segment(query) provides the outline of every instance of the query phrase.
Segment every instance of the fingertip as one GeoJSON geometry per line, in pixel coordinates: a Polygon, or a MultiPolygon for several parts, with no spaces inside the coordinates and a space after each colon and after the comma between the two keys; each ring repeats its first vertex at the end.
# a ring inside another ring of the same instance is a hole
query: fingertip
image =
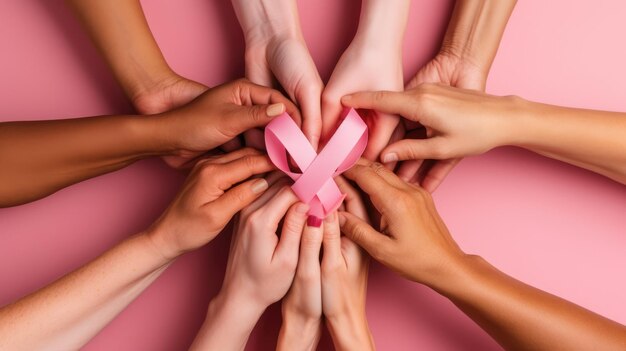
{"type": "Polygon", "coordinates": [[[275,117],[285,112],[286,108],[285,104],[281,103],[276,103],[269,105],[266,109],[266,115],[269,117],[275,117]]]}

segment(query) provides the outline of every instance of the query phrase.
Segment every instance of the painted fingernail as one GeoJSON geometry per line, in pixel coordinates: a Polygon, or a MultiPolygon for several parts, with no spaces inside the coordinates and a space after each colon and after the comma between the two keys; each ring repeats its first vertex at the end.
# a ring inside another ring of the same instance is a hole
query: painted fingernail
{"type": "Polygon", "coordinates": [[[277,116],[281,114],[285,111],[285,105],[282,103],[274,103],[276,104],[269,105],[266,110],[266,113],[268,117],[273,117],[277,116]]]}
{"type": "Polygon", "coordinates": [[[307,220],[307,226],[314,227],[318,228],[321,227],[323,221],[321,218],[314,216],[309,216],[307,220]]]}
{"type": "Polygon", "coordinates": [[[301,203],[296,206],[295,210],[297,213],[304,214],[308,212],[309,208],[309,207],[307,204],[301,203]]]}
{"type": "Polygon", "coordinates": [[[351,100],[352,99],[352,95],[346,95],[342,97],[341,101],[343,102],[347,102],[351,100]]]}
{"type": "Polygon", "coordinates": [[[251,189],[254,194],[257,194],[263,192],[268,189],[269,185],[267,181],[264,179],[262,178],[257,180],[252,184],[251,189]]]}
{"type": "Polygon", "coordinates": [[[398,161],[398,155],[395,153],[391,152],[384,155],[382,158],[383,163],[386,163],[398,161]]]}

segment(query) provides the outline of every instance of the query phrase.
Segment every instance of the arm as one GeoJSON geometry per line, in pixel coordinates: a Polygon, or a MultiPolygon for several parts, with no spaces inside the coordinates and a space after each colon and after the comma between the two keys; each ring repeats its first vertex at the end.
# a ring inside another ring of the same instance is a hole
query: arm
{"type": "Polygon", "coordinates": [[[207,90],[205,86],[177,75],[168,65],[153,37],[138,0],[101,1],[97,0],[67,0],[86,28],[97,47],[107,62],[124,91],[139,112],[149,114],[160,113],[185,104],[207,90]]]}
{"type": "MultiPolygon", "coordinates": [[[[366,299],[369,264],[369,256],[357,245],[347,237],[341,235],[337,214],[333,213],[326,218],[324,222],[323,256],[322,261],[322,297],[325,320],[336,350],[375,350],[375,345],[368,324],[366,316],[366,299]]],[[[342,178],[335,178],[342,192],[346,194],[344,205],[346,211],[369,224],[367,212],[358,192],[346,181],[342,178]]]]}
{"type": "MultiPolygon", "coordinates": [[[[402,48],[410,4],[410,0],[363,0],[358,30],[350,45],[345,51],[335,67],[322,96],[323,140],[327,141],[337,128],[338,120],[342,108],[340,99],[343,95],[366,90],[390,90],[401,91],[403,87],[402,48]]],[[[398,115],[373,113],[364,117],[369,127],[369,143],[364,155],[370,159],[377,159],[380,152],[388,143],[399,121],[398,115]]]]}
{"type": "Polygon", "coordinates": [[[249,128],[265,125],[275,116],[287,110],[299,119],[299,115],[295,106],[276,91],[241,80],[212,89],[193,102],[184,107],[148,118],[138,118],[134,116],[108,116],[62,120],[0,123],[0,162],[3,166],[0,170],[0,207],[17,205],[38,199],[77,182],[119,169],[148,156],[166,156],[172,163],[180,166],[187,165],[198,156],[232,139],[249,128]]]}
{"type": "MultiPolygon", "coordinates": [[[[246,77],[256,84],[272,87],[275,78],[286,93],[301,109],[303,117],[302,130],[315,149],[317,147],[321,132],[320,105],[320,100],[323,84],[313,60],[310,55],[302,34],[296,0],[231,0],[244,35],[246,44],[245,55],[246,77]]],[[[247,142],[258,143],[263,146],[262,142],[252,137],[246,138],[247,142]]]]}
{"type": "Polygon", "coordinates": [[[218,235],[236,212],[260,196],[269,184],[263,179],[244,181],[251,176],[265,172],[272,168],[268,158],[248,148],[221,157],[201,161],[191,174],[183,189],[158,221],[149,229],[124,241],[85,266],[69,274],[43,289],[0,309],[0,338],[3,348],[14,350],[50,349],[59,350],[79,349],[103,328],[147,287],[181,254],[204,245],[218,235]]]}
{"type": "Polygon", "coordinates": [[[266,308],[283,297],[291,287],[298,260],[298,248],[300,244],[300,237],[307,217],[308,205],[297,203],[297,198],[284,182],[268,177],[271,187],[258,199],[242,211],[233,236],[224,281],[220,293],[210,303],[206,319],[197,336],[190,350],[243,350],[252,330],[266,308]],[[284,222],[280,239],[276,232],[284,216],[284,222]]]}
{"type": "Polygon", "coordinates": [[[508,145],[521,147],[599,173],[626,185],[626,113],[599,111],[561,107],[532,102],[516,97],[502,97],[441,86],[423,85],[413,90],[402,93],[369,93],[357,94],[343,102],[353,107],[372,108],[401,114],[410,120],[418,122],[432,130],[430,138],[418,140],[403,140],[389,146],[384,150],[383,155],[401,160],[412,159],[447,159],[483,153],[495,147],[508,145]]]}
{"type": "MultiPolygon", "coordinates": [[[[494,59],[507,23],[517,0],[457,0],[439,53],[432,60],[419,70],[415,77],[407,84],[406,89],[412,89],[423,83],[438,83],[460,88],[484,91],[491,66],[494,59]]],[[[419,160],[404,162],[396,173],[404,180],[419,183],[431,192],[435,190],[444,178],[460,160],[460,158],[445,160],[440,160],[433,163],[423,163],[419,160]]],[[[416,134],[423,130],[422,125],[405,121],[407,132],[407,138],[412,138],[416,134]]]]}
{"type": "Polygon", "coordinates": [[[465,254],[454,241],[436,210],[431,197],[424,189],[404,182],[380,165],[362,162],[344,174],[369,195],[377,211],[381,213],[383,226],[377,231],[365,222],[348,213],[340,213],[340,220],[342,231],[371,254],[375,259],[411,280],[427,285],[449,299],[478,324],[507,350],[562,350],[585,349],[620,350],[626,348],[626,327],[553,295],[527,285],[499,271],[480,257],[465,254]]]}

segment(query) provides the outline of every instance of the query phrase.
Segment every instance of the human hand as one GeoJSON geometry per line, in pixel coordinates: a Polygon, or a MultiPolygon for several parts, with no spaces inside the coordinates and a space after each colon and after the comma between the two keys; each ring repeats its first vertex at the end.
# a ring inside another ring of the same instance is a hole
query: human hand
{"type": "Polygon", "coordinates": [[[273,183],[268,191],[256,201],[242,210],[236,224],[224,280],[220,295],[245,304],[252,305],[252,309],[263,311],[266,307],[282,298],[287,292],[293,281],[298,260],[298,249],[300,245],[300,239],[307,217],[308,205],[299,203],[285,180],[279,180],[273,175],[267,179],[273,183]],[[280,238],[276,233],[282,219],[283,223],[280,238]]]}
{"type": "Polygon", "coordinates": [[[430,194],[420,187],[404,182],[392,172],[380,164],[361,159],[354,167],[344,173],[345,177],[355,182],[359,188],[367,194],[376,210],[381,214],[381,221],[379,230],[374,229],[370,224],[348,212],[339,212],[339,221],[342,233],[362,247],[375,259],[408,279],[431,286],[451,267],[460,261],[464,254],[452,238],[435,208],[430,194]]]}
{"type": "MultiPolygon", "coordinates": [[[[382,154],[382,159],[386,161],[436,159],[448,160],[483,153],[493,148],[508,143],[512,133],[510,123],[513,118],[512,114],[523,109],[524,100],[514,97],[498,97],[474,91],[453,88],[441,85],[423,84],[416,88],[401,93],[391,92],[371,92],[359,93],[344,97],[342,101],[345,105],[357,108],[375,109],[385,112],[397,113],[411,121],[418,122],[427,129],[427,139],[405,139],[387,146],[382,154]]],[[[429,191],[433,191],[441,180],[438,175],[432,174],[422,180],[421,186],[429,191]]]]}
{"type": "MultiPolygon", "coordinates": [[[[336,212],[328,216],[324,222],[324,233],[323,244],[324,252],[321,265],[322,293],[323,312],[326,318],[326,322],[337,350],[358,350],[374,349],[374,344],[369,329],[366,317],[365,309],[369,262],[369,256],[362,249],[346,236],[341,236],[336,212]]],[[[336,180],[341,190],[346,196],[343,207],[349,213],[366,223],[370,223],[367,215],[367,211],[357,191],[339,176],[336,180]]]]}
{"type": "Polygon", "coordinates": [[[277,350],[315,350],[321,336],[322,297],[321,286],[320,249],[322,244],[323,228],[310,222],[303,230],[300,243],[300,252],[295,277],[290,289],[282,303],[282,314],[283,320],[278,339],[277,350]]]}
{"type": "MultiPolygon", "coordinates": [[[[302,35],[298,16],[297,3],[293,0],[283,0],[267,2],[262,0],[252,1],[232,0],[234,8],[244,33],[246,45],[245,54],[246,77],[256,84],[278,88],[278,84],[298,106],[302,112],[302,130],[313,147],[317,149],[322,126],[320,107],[320,99],[323,87],[322,81],[302,35]]],[[[247,141],[254,142],[255,136],[247,136],[247,141]]]]}
{"type": "Polygon", "coordinates": [[[195,249],[206,244],[219,234],[235,214],[260,196],[268,187],[268,182],[263,178],[246,180],[252,176],[270,171],[273,167],[268,158],[254,149],[243,149],[218,157],[209,157],[198,162],[194,168],[177,196],[165,212],[152,226],[148,231],[148,236],[166,259],[171,260],[185,252],[195,249]]]}
{"type": "Polygon", "coordinates": [[[200,155],[231,140],[246,130],[259,126],[263,126],[270,122],[272,118],[286,111],[300,123],[299,112],[293,103],[277,91],[269,88],[256,85],[244,79],[240,79],[211,89],[183,107],[155,116],[152,119],[171,155],[163,157],[167,163],[174,167],[187,167],[200,155]]]}

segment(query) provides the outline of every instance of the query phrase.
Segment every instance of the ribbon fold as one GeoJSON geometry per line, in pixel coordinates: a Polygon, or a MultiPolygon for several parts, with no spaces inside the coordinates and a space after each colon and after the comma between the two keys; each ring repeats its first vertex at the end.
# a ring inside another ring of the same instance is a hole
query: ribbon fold
{"type": "Polygon", "coordinates": [[[344,109],[341,116],[343,120],[334,134],[319,154],[313,148],[297,125],[286,112],[275,118],[265,128],[265,143],[269,157],[275,166],[291,178],[294,182],[292,189],[299,199],[310,206],[309,215],[324,219],[330,213],[338,208],[345,198],[338,187],[333,178],[339,175],[354,165],[364,151],[368,141],[367,126],[354,109],[344,109]],[[289,167],[288,154],[293,158],[302,173],[292,172],[289,167]]]}

